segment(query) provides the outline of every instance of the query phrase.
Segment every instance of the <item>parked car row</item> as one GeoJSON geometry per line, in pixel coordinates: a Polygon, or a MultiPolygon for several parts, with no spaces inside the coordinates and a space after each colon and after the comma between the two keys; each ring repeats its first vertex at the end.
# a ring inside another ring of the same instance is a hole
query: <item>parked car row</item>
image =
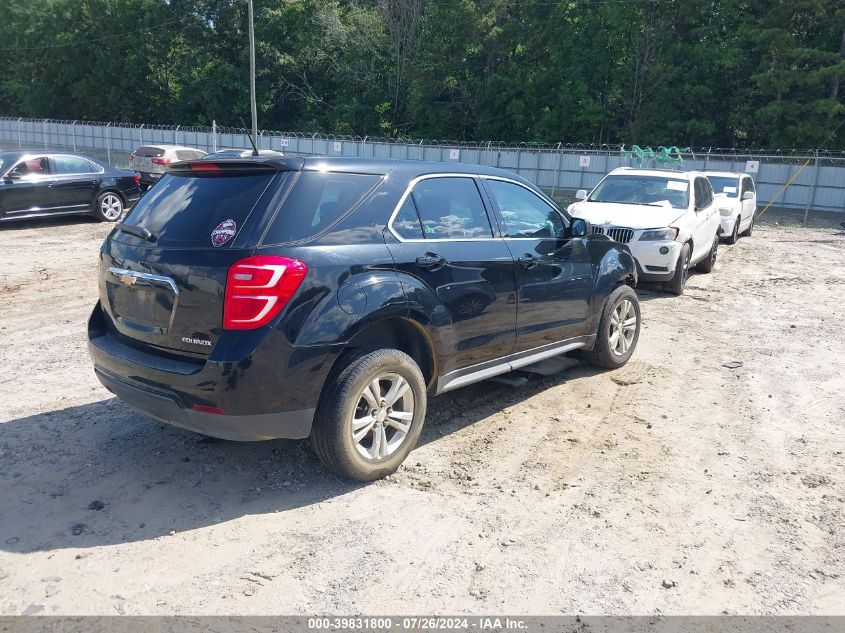
{"type": "Polygon", "coordinates": [[[593,232],[607,235],[629,247],[636,260],[640,280],[663,283],[671,293],[683,294],[690,268],[694,266],[701,272],[710,273],[715,265],[720,238],[726,234],[728,243],[734,244],[740,235],[751,235],[756,207],[756,192],[753,180],[748,174],[721,172],[686,172],[656,169],[635,169],[624,167],[614,170],[604,177],[592,191],[580,190],[576,193],[577,202],[568,207],[569,212],[590,221],[593,225],[593,232]]]}
{"type": "Polygon", "coordinates": [[[131,159],[145,176],[67,154],[0,153],[0,209],[4,218],[83,211],[114,222],[135,202],[129,214],[106,238],[99,255],[99,298],[88,323],[89,350],[98,380],[118,397],[145,414],[207,435],[238,440],[309,437],[322,461],[338,475],[371,481],[394,472],[413,448],[422,430],[428,397],[529,366],[556,355],[577,351],[594,366],[611,369],[623,366],[636,350],[641,326],[637,281],[657,281],[681,295],[691,266],[710,273],[722,234],[730,241],[753,230],[755,183],[747,175],[619,168],[606,176],[591,192],[578,191],[578,202],[564,210],[532,183],[511,172],[470,164],[329,157],[298,158],[231,150],[188,157],[189,148],[143,147],[131,159]],[[140,185],[147,176],[156,184],[140,198],[140,185]]]}

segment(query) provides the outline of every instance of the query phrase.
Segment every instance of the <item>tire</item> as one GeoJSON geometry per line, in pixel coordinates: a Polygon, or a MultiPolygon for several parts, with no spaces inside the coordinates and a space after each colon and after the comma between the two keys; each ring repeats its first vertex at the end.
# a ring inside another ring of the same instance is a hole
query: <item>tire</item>
{"type": "Polygon", "coordinates": [[[105,191],[98,196],[93,209],[93,214],[98,220],[106,222],[116,222],[122,217],[124,210],[124,203],[122,198],[116,191],[105,191]]]}
{"type": "Polygon", "coordinates": [[[341,367],[329,380],[317,408],[311,438],[316,453],[324,465],[339,476],[359,481],[373,481],[394,473],[416,444],[424,423],[427,402],[426,385],[420,368],[406,353],[393,349],[382,349],[347,359],[341,367]],[[390,404],[386,399],[391,397],[391,387],[401,389],[404,383],[408,388],[390,404]],[[375,394],[372,385],[378,379],[379,394],[375,394]],[[365,422],[363,426],[355,423],[355,419],[365,422]],[[402,418],[394,417],[396,413],[402,414],[402,418]],[[372,411],[379,411],[374,417],[372,411]]]}
{"type": "Polygon", "coordinates": [[[748,228],[740,234],[743,236],[748,237],[752,235],[755,219],[754,215],[752,215],[751,223],[750,223],[748,228]]]}
{"type": "Polygon", "coordinates": [[[677,295],[683,294],[684,289],[689,273],[689,263],[691,252],[689,243],[685,243],[683,247],[676,263],[675,274],[672,280],[666,283],[665,287],[671,293],[677,295]]]}
{"type": "Polygon", "coordinates": [[[604,368],[615,369],[626,364],[636,348],[641,326],[640,304],[636,292],[629,286],[623,285],[618,287],[608,296],[601,314],[597,336],[593,349],[583,353],[583,358],[592,365],[604,368]],[[635,323],[630,323],[630,319],[635,319],[635,323]]]}
{"type": "Polygon", "coordinates": [[[738,240],[739,234],[739,228],[741,221],[741,217],[738,217],[733,228],[731,235],[727,238],[726,243],[731,245],[735,244],[738,240]]]}
{"type": "Polygon", "coordinates": [[[696,267],[697,270],[704,273],[711,273],[715,266],[719,242],[719,236],[717,235],[714,239],[711,249],[706,258],[699,262],[696,267]]]}

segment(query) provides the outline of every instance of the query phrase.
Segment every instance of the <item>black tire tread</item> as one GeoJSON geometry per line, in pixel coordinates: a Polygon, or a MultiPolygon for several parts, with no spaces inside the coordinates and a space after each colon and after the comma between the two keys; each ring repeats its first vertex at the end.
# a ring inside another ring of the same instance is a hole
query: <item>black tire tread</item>
{"type": "Polygon", "coordinates": [[[738,217],[736,221],[732,232],[730,236],[726,239],[726,243],[730,245],[734,244],[738,241],[739,233],[739,228],[741,221],[741,217],[738,217]]]}
{"type": "Polygon", "coordinates": [[[680,269],[680,265],[682,261],[684,252],[688,252],[688,257],[691,256],[691,248],[688,242],[683,245],[683,247],[676,263],[675,274],[673,278],[668,282],[666,282],[665,287],[670,293],[678,296],[682,295],[685,287],[685,280],[681,282],[681,276],[679,276],[680,269]]]}
{"type": "Polygon", "coordinates": [[[326,467],[339,476],[360,481],[372,481],[394,473],[416,443],[424,421],[426,405],[425,399],[426,389],[422,374],[414,360],[403,352],[393,349],[382,349],[373,351],[361,351],[343,359],[341,369],[330,375],[316,411],[311,436],[314,451],[326,467]],[[364,376],[376,372],[380,366],[398,364],[405,364],[410,376],[416,383],[415,412],[414,429],[406,444],[379,466],[366,468],[352,461],[346,453],[341,434],[346,432],[343,422],[348,414],[349,400],[358,394],[353,392],[355,384],[364,376]]]}
{"type": "Polygon", "coordinates": [[[714,239],[711,248],[706,257],[696,264],[696,270],[704,273],[711,273],[715,266],[715,252],[713,252],[718,250],[719,240],[718,234],[714,239]]]}

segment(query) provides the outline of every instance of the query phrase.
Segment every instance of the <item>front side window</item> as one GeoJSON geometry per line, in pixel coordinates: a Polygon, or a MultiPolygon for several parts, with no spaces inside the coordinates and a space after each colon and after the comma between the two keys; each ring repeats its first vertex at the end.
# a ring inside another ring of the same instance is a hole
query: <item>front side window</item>
{"type": "Polygon", "coordinates": [[[713,200],[713,192],[708,180],[704,178],[696,178],[695,182],[696,194],[696,209],[703,209],[709,206],[713,200]]]}
{"type": "Polygon", "coordinates": [[[20,162],[9,172],[8,176],[15,178],[21,178],[49,174],[49,163],[47,158],[34,158],[20,162]]]}
{"type": "Polygon", "coordinates": [[[518,238],[553,238],[563,235],[564,225],[563,219],[559,212],[537,195],[525,188],[513,183],[495,180],[486,180],[486,186],[498,207],[504,223],[504,227],[507,237],[518,238]]]}
{"type": "Polygon", "coordinates": [[[491,225],[477,186],[472,178],[464,177],[437,177],[420,180],[413,188],[394,225],[398,232],[397,222],[401,216],[406,230],[412,230],[413,214],[407,200],[411,201],[417,212],[421,231],[425,239],[468,239],[489,238],[493,236],[491,225]]]}
{"type": "Polygon", "coordinates": [[[54,156],[53,160],[55,167],[55,173],[64,175],[92,173],[92,166],[88,161],[82,158],[73,156],[54,156]]]}
{"type": "Polygon", "coordinates": [[[596,188],[588,198],[588,202],[600,202],[635,205],[668,206],[679,209],[686,209],[689,204],[690,187],[688,181],[674,177],[626,174],[607,176],[596,188]]]}

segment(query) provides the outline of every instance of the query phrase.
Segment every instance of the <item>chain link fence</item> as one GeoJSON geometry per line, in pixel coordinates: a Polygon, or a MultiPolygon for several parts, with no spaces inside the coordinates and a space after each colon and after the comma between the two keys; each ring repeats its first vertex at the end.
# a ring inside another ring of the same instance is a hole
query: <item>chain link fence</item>
{"type": "MultiPolygon", "coordinates": [[[[845,217],[845,153],[820,150],[745,150],[714,148],[661,148],[657,150],[608,145],[466,142],[394,138],[340,136],[261,130],[258,141],[259,148],[276,150],[287,154],[446,161],[493,166],[513,171],[534,182],[565,206],[574,201],[576,190],[593,188],[606,173],[620,166],[658,167],[681,170],[750,172],[757,183],[758,204],[757,222],[839,228],[845,217]]],[[[0,117],[0,149],[68,150],[88,155],[119,167],[128,168],[128,155],[140,145],[167,144],[195,147],[209,152],[225,148],[250,149],[248,129],[217,126],[201,127],[110,123],[0,117]]]]}

